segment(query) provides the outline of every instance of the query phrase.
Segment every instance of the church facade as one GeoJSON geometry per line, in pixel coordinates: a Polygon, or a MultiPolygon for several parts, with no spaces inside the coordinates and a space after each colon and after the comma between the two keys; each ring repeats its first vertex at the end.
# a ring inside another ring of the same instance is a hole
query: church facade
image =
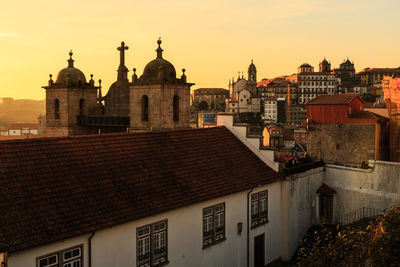
{"type": "Polygon", "coordinates": [[[46,90],[46,136],[67,136],[105,132],[120,132],[142,130],[155,130],[181,128],[189,128],[189,120],[190,88],[193,84],[187,82],[184,68],[180,78],[176,77],[175,67],[168,61],[163,58],[161,44],[161,40],[158,40],[157,57],[146,65],[142,74],[139,78],[134,67],[131,82],[128,78],[128,69],[125,65],[125,51],[129,49],[123,41],[118,49],[120,53],[120,64],[118,70],[117,80],[111,85],[106,95],[102,95],[101,79],[96,86],[91,73],[91,79],[87,82],[84,73],[74,66],[71,50],[67,66],[58,73],[56,81],[52,81],[52,74],[47,86],[42,87],[46,90]]]}

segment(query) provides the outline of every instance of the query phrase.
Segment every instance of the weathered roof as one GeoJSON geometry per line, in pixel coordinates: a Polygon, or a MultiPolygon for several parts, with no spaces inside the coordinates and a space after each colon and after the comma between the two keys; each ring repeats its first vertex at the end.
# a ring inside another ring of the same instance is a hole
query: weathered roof
{"type": "Polygon", "coordinates": [[[361,103],[365,103],[365,101],[360,97],[356,94],[336,94],[332,95],[322,94],[324,95],[320,95],[306,103],[308,105],[341,105],[350,103],[354,98],[358,98],[363,102],[361,103]]]}
{"type": "Polygon", "coordinates": [[[279,180],[283,177],[267,166],[224,126],[205,129],[193,129],[155,132],[127,133],[26,140],[0,141],[0,211],[0,242],[8,245],[10,252],[40,245],[98,230],[181,207],[249,189],[258,185],[268,184],[279,180]],[[237,158],[241,159],[237,165],[237,158]]]}
{"type": "Polygon", "coordinates": [[[9,129],[38,129],[38,124],[36,123],[15,123],[11,124],[8,128],[9,129]]]}

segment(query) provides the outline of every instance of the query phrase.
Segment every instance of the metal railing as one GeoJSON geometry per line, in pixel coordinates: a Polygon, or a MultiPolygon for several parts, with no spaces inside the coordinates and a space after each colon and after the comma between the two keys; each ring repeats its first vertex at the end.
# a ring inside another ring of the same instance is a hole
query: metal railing
{"type": "Polygon", "coordinates": [[[379,215],[383,215],[385,212],[385,210],[383,210],[372,208],[367,207],[363,207],[359,209],[346,214],[339,217],[338,222],[341,225],[347,225],[361,220],[367,218],[371,218],[379,215]]]}

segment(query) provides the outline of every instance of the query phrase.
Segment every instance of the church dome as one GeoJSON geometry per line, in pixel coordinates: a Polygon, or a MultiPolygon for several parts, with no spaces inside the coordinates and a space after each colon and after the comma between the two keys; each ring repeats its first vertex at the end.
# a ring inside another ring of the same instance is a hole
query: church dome
{"type": "Polygon", "coordinates": [[[63,69],[58,73],[56,81],[56,85],[65,85],[63,86],[72,85],[85,85],[86,83],[86,79],[84,73],[80,70],[74,67],[73,62],[74,64],[74,60],[72,58],[73,52],[72,54],[72,50],[69,54],[70,55],[70,59],[68,61],[68,67],[63,69]]]}
{"type": "Polygon", "coordinates": [[[140,79],[143,81],[149,81],[147,82],[156,81],[175,81],[176,79],[176,71],[173,65],[168,61],[164,59],[163,59],[162,55],[163,49],[160,47],[161,43],[161,39],[156,42],[158,43],[157,54],[157,58],[151,61],[146,65],[144,69],[143,74],[140,79]]]}

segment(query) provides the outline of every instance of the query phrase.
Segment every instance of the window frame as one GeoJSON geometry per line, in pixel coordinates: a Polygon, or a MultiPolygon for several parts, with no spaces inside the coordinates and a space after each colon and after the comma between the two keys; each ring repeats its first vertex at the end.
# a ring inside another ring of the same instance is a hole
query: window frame
{"type": "Polygon", "coordinates": [[[225,202],[224,202],[209,206],[202,209],[202,245],[203,249],[207,248],[224,241],[226,240],[226,207],[225,202]],[[206,217],[207,219],[211,218],[211,228],[212,226],[211,241],[210,238],[205,239],[205,221],[206,217]],[[223,216],[218,218],[222,218],[223,222],[223,229],[219,234],[217,233],[216,220],[217,216],[218,216],[222,215],[223,216]],[[207,213],[205,216],[205,212],[207,209],[211,209],[211,213],[207,213]],[[220,207],[222,206],[222,210],[217,211],[216,209],[220,207]]]}
{"type": "Polygon", "coordinates": [[[80,260],[80,267],[84,267],[84,257],[83,244],[79,244],[81,245],[74,246],[43,255],[43,256],[36,257],[36,265],[34,266],[40,267],[39,262],[40,264],[40,260],[50,257],[54,255],[58,258],[55,264],[50,265],[46,265],[46,267],[63,267],[65,264],[72,263],[77,260],[80,260]],[[69,251],[76,250],[74,249],[79,249],[80,251],[80,255],[71,258],[66,260],[64,258],[64,253],[68,252],[69,251]]]}
{"type": "Polygon", "coordinates": [[[250,199],[250,221],[251,229],[257,228],[257,227],[268,223],[269,222],[268,217],[268,213],[269,207],[268,209],[269,204],[268,197],[268,189],[251,194],[250,199]],[[265,199],[265,210],[261,210],[261,204],[265,199]],[[256,208],[257,206],[257,214],[253,214],[253,205],[254,203],[256,208]],[[262,212],[265,212],[265,215],[262,214],[262,212]],[[258,219],[254,220],[255,216],[258,219]]]}
{"type": "Polygon", "coordinates": [[[168,258],[168,220],[167,219],[159,221],[153,223],[141,226],[136,228],[136,266],[140,267],[149,266],[149,267],[165,265],[169,263],[168,258]],[[149,262],[141,265],[139,263],[139,243],[140,239],[149,237],[149,262]],[[155,239],[156,235],[160,234],[165,233],[164,239],[165,247],[165,259],[160,261],[159,260],[160,258],[156,259],[155,256],[156,255],[155,250],[155,239]],[[146,228],[149,228],[149,233],[139,236],[139,231],[146,228]],[[156,230],[155,227],[163,223],[165,224],[164,228],[156,230]]]}

